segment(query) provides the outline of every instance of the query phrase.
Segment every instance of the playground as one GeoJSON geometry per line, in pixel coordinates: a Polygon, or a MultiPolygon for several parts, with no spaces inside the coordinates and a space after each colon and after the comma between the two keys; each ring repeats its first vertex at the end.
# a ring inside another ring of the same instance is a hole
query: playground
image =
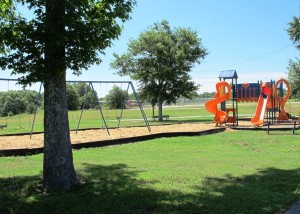
{"type": "MultiPolygon", "coordinates": [[[[299,122],[300,106],[298,102],[289,102],[290,88],[289,83],[284,79],[280,79],[276,81],[251,83],[245,83],[237,84],[238,75],[234,69],[227,71],[221,71],[219,77],[219,82],[216,82],[216,91],[215,98],[206,101],[203,104],[197,103],[190,105],[165,106],[164,113],[168,116],[167,120],[162,123],[147,118],[153,118],[153,113],[151,108],[141,104],[131,82],[114,82],[106,81],[102,82],[94,81],[87,82],[90,90],[98,103],[98,110],[84,110],[84,105],[86,105],[86,95],[81,109],[76,111],[69,111],[69,122],[71,130],[71,144],[81,144],[94,143],[100,146],[102,141],[125,140],[144,137],[146,139],[152,136],[161,135],[166,133],[170,136],[177,133],[185,135],[194,135],[202,132],[211,131],[212,133],[221,128],[225,128],[233,130],[264,130],[268,132],[274,130],[293,130],[288,133],[297,134],[300,124],[299,122]],[[135,102],[130,101],[134,108],[126,108],[124,102],[124,108],[117,110],[110,110],[103,108],[102,104],[98,101],[97,92],[101,95],[101,89],[97,91],[95,85],[100,84],[116,83],[123,84],[127,92],[131,88],[135,97],[135,102]]],[[[43,147],[43,115],[36,105],[35,111],[32,115],[14,116],[1,119],[0,142],[0,150],[19,149],[34,149],[43,147]]],[[[40,85],[37,97],[40,97],[42,86],[40,85]]],[[[11,82],[16,80],[7,80],[11,82]]]]}
{"type": "Polygon", "coordinates": [[[288,113],[285,108],[291,92],[290,85],[286,79],[282,78],[276,81],[272,80],[269,82],[258,81],[257,83],[248,83],[248,82],[237,84],[238,76],[236,70],[229,70],[225,71],[221,71],[219,75],[219,82],[216,83],[216,91],[215,98],[205,103],[205,107],[207,111],[214,115],[214,120],[217,126],[224,125],[239,126],[239,110],[238,103],[256,103],[256,108],[250,121],[253,126],[258,127],[262,127],[266,125],[276,125],[294,123],[294,126],[299,123],[300,107],[296,115],[292,115],[291,112],[288,113]],[[225,103],[230,101],[229,107],[225,103]]]}
{"type": "Polygon", "coordinates": [[[300,205],[300,83],[300,61],[298,57],[300,48],[300,27],[299,2],[293,1],[143,1],[133,0],[95,1],[39,0],[33,1],[5,0],[0,3],[0,80],[0,213],[149,213],[300,214],[300,206],[293,212],[295,206],[300,205]]]}
{"type": "MultiPolygon", "coordinates": [[[[102,109],[103,118],[98,110],[69,111],[69,119],[73,149],[79,148],[73,151],[76,170],[83,183],[80,191],[75,190],[61,196],[57,195],[44,196],[34,189],[40,181],[43,155],[37,153],[42,153],[43,141],[43,115],[40,110],[33,115],[14,116],[2,119],[4,126],[0,133],[7,133],[0,136],[0,155],[5,156],[31,154],[38,154],[15,157],[0,157],[0,188],[5,189],[0,194],[0,198],[11,198],[4,201],[3,213],[10,209],[15,211],[29,212],[33,210],[37,213],[43,212],[41,204],[56,204],[51,207],[51,212],[58,212],[62,209],[72,213],[88,211],[92,212],[115,213],[126,212],[130,213],[153,212],[163,213],[167,212],[246,213],[250,210],[254,213],[284,213],[299,197],[299,134],[298,125],[294,135],[291,130],[293,120],[298,122],[297,113],[300,103],[287,101],[285,106],[276,105],[274,115],[267,110],[271,99],[270,86],[262,92],[266,94],[264,108],[257,104],[263,95],[257,90],[255,94],[261,94],[251,102],[246,100],[245,91],[237,96],[230,95],[232,86],[223,82],[216,82],[217,90],[216,97],[194,105],[165,106],[164,113],[170,116],[168,120],[161,123],[150,119],[152,114],[152,109],[144,106],[143,110],[150,127],[150,132],[138,106],[122,111],[122,121],[118,117],[121,111],[102,109]],[[279,114],[278,107],[284,108],[285,112],[290,115],[287,120],[277,119],[279,114]],[[264,117],[262,124],[252,124],[257,114],[258,108],[264,117]],[[35,118],[34,132],[30,134],[33,118],[35,118]],[[273,130],[267,135],[268,125],[273,130]],[[208,111],[211,103],[214,112],[208,111]],[[236,102],[242,98],[245,102],[236,102]],[[284,131],[277,129],[286,127],[284,131]],[[77,129],[79,123],[81,129],[77,129]]],[[[257,83],[261,89],[263,84],[257,83]]]]}

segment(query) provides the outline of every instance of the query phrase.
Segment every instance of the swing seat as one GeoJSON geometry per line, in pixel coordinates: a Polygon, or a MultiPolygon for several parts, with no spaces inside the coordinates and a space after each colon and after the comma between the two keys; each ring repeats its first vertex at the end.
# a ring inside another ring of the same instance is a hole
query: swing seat
{"type": "Polygon", "coordinates": [[[3,128],[7,128],[7,124],[0,124],[0,128],[2,131],[3,128]]]}

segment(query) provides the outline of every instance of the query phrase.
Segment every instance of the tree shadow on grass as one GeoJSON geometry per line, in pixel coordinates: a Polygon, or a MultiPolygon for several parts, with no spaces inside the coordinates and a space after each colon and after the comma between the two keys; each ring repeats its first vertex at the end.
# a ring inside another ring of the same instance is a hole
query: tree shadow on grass
{"type": "Polygon", "coordinates": [[[300,168],[291,170],[285,170],[273,168],[266,168],[268,169],[263,169],[254,174],[241,177],[234,177],[231,175],[226,175],[225,178],[214,178],[212,177],[206,178],[202,185],[195,187],[199,190],[199,194],[195,200],[201,201],[204,204],[201,209],[209,213],[275,213],[285,208],[296,201],[300,199],[300,168]]]}
{"type": "Polygon", "coordinates": [[[155,189],[152,185],[160,181],[146,180],[137,178],[140,172],[123,164],[118,164],[107,166],[86,164],[84,169],[79,172],[80,176],[83,180],[84,184],[79,188],[66,193],[57,193],[47,194],[37,191],[35,188],[40,179],[38,176],[26,177],[19,177],[0,179],[0,213],[168,213],[172,212],[179,213],[273,213],[299,199],[300,191],[300,169],[288,170],[284,170],[271,168],[262,170],[255,174],[237,178],[229,175],[222,178],[207,177],[202,184],[193,186],[193,193],[187,193],[179,191],[164,191],[155,189]]]}

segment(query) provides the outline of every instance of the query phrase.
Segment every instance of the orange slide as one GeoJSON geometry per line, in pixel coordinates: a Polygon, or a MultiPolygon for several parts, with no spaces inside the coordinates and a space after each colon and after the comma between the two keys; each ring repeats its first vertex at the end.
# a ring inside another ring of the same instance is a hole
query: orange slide
{"type": "Polygon", "coordinates": [[[231,93],[231,88],[229,84],[225,81],[221,81],[216,84],[216,88],[217,92],[215,96],[215,99],[209,101],[205,103],[206,110],[211,113],[215,115],[214,120],[216,123],[216,125],[220,125],[226,122],[228,117],[228,116],[227,112],[223,111],[218,109],[218,104],[230,99],[231,93]],[[223,93],[222,92],[225,88],[226,87],[227,88],[227,92],[223,93]]]}
{"type": "Polygon", "coordinates": [[[263,125],[264,121],[265,113],[267,108],[267,104],[269,97],[269,95],[267,98],[263,98],[263,97],[264,96],[260,95],[257,106],[256,111],[254,116],[251,120],[252,124],[258,126],[259,126],[263,125]]]}
{"type": "MultiPolygon", "coordinates": [[[[289,120],[289,119],[284,109],[284,107],[290,95],[290,86],[287,80],[280,78],[276,83],[274,88],[275,92],[275,106],[279,105],[280,109],[279,115],[277,116],[277,120],[279,121],[283,120],[284,121],[289,120]],[[278,92],[279,83],[280,84],[285,84],[287,88],[285,96],[281,97],[278,92]]],[[[270,106],[270,102],[273,100],[269,97],[271,96],[272,92],[270,85],[266,83],[263,83],[261,93],[262,93],[259,98],[255,114],[251,121],[253,125],[259,126],[263,125],[264,121],[265,113],[267,109],[268,108],[272,108],[272,106],[270,106]]]]}
{"type": "Polygon", "coordinates": [[[270,98],[270,96],[272,93],[270,86],[266,83],[263,83],[261,93],[262,93],[259,97],[258,103],[256,109],[255,115],[254,116],[251,120],[252,124],[258,126],[259,126],[263,125],[264,121],[265,113],[267,109],[267,105],[270,98]]]}

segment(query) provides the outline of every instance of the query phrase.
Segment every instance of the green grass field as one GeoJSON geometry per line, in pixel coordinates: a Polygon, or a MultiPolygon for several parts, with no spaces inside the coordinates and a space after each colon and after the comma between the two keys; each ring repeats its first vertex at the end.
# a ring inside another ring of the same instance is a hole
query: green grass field
{"type": "Polygon", "coordinates": [[[300,138],[298,134],[294,136],[289,133],[275,133],[268,135],[261,131],[236,131],[196,137],[187,137],[165,138],[132,144],[100,148],[76,150],[73,152],[76,171],[82,182],[83,186],[66,193],[55,193],[49,194],[41,192],[39,188],[41,177],[43,155],[38,155],[23,157],[0,157],[0,213],[261,213],[274,213],[300,199],[300,138]]]}

